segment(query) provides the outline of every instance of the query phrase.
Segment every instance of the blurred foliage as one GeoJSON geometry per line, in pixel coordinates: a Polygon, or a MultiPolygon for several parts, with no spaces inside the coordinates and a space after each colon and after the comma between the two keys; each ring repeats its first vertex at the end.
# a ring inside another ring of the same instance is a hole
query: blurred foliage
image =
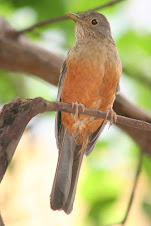
{"type": "Polygon", "coordinates": [[[144,168],[148,177],[148,178],[150,182],[151,185],[151,164],[149,156],[145,155],[143,160],[144,162],[144,168]]]}
{"type": "Polygon", "coordinates": [[[91,224],[90,225],[94,225],[98,226],[103,224],[108,218],[109,215],[110,217],[109,222],[107,223],[111,223],[111,219],[113,220],[115,212],[113,211],[114,209],[114,205],[113,205],[118,198],[120,194],[120,190],[121,186],[116,186],[119,182],[118,178],[115,178],[115,173],[113,173],[108,170],[97,169],[89,168],[92,169],[88,173],[88,175],[83,186],[82,196],[86,201],[89,208],[87,215],[88,215],[87,224],[85,225],[89,225],[88,221],[89,222],[90,220],[91,224]],[[115,182],[117,183],[113,183],[113,181],[115,182]]]}
{"type": "MultiPolygon", "coordinates": [[[[124,215],[124,207],[119,210],[116,205],[118,200],[123,196],[124,189],[129,181],[133,182],[131,175],[135,173],[139,150],[135,143],[129,138],[121,132],[115,131],[115,136],[111,132],[111,137],[104,136],[98,144],[93,152],[92,157],[88,159],[88,173],[84,180],[81,190],[82,197],[88,203],[88,209],[85,218],[85,225],[98,226],[105,222],[111,223],[124,215]],[[126,171],[130,172],[128,176],[119,176],[126,171]],[[113,159],[116,160],[113,164],[113,159]],[[109,158],[110,153],[112,157],[109,158]],[[104,163],[109,162],[109,164],[104,163]]],[[[110,7],[101,11],[109,17],[109,20],[115,22],[114,26],[119,28],[118,34],[116,38],[116,42],[123,66],[123,74],[121,82],[121,90],[127,97],[146,109],[151,110],[151,103],[150,99],[151,93],[151,33],[149,29],[144,28],[137,26],[137,29],[131,21],[127,27],[125,24],[129,19],[127,15],[131,1],[122,3],[116,6],[110,7]],[[126,19],[124,19],[124,12],[126,15],[126,19]]],[[[5,18],[18,30],[29,26],[42,20],[62,15],[69,11],[74,12],[79,12],[96,7],[101,4],[108,2],[107,0],[96,0],[92,1],[84,0],[54,0],[56,1],[48,0],[39,1],[33,0],[0,0],[0,14],[5,18]]],[[[55,100],[57,89],[43,81],[20,74],[16,74],[0,70],[0,104],[6,103],[17,96],[28,98],[32,98],[37,96],[41,96],[50,100],[55,100]]],[[[74,34],[74,23],[71,21],[64,21],[45,26],[35,30],[27,34],[29,38],[46,48],[64,56],[73,44],[75,39],[74,34]]],[[[150,181],[151,181],[151,162],[147,155],[144,159],[144,168],[150,181]]],[[[151,223],[151,204],[145,201],[143,203],[143,210],[149,218],[151,223]]]]}
{"type": "Polygon", "coordinates": [[[125,72],[125,75],[129,77],[129,79],[134,79],[135,86],[136,86],[135,90],[139,90],[138,94],[138,98],[137,100],[139,104],[148,109],[151,109],[150,93],[151,87],[151,71],[150,67],[151,61],[150,57],[151,55],[151,46],[150,44],[151,36],[150,32],[149,34],[145,32],[143,33],[138,33],[134,30],[129,30],[121,36],[117,42],[119,53],[120,54],[123,66],[123,72],[125,72]]]}
{"type": "Polygon", "coordinates": [[[144,201],[142,205],[143,209],[150,221],[151,221],[151,201],[150,203],[146,201],[144,201]]]}
{"type": "Polygon", "coordinates": [[[3,103],[8,102],[13,99],[13,98],[18,96],[23,97],[25,97],[25,89],[23,79],[24,81],[23,77],[18,76],[12,73],[7,72],[2,70],[0,70],[0,104],[3,103]],[[22,84],[21,86],[19,85],[22,84]]]}

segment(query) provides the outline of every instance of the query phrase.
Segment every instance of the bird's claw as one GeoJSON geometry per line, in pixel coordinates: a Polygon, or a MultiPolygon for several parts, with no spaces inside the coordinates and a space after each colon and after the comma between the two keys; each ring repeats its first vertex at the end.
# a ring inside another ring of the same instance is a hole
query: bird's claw
{"type": "Polygon", "coordinates": [[[107,120],[110,114],[110,122],[109,129],[112,125],[112,124],[117,122],[117,115],[113,109],[111,108],[106,112],[105,123],[106,124],[107,124],[107,120]]]}
{"type": "Polygon", "coordinates": [[[82,110],[83,113],[85,109],[85,106],[83,104],[76,102],[72,102],[72,108],[76,107],[75,108],[75,114],[74,115],[75,119],[77,119],[79,114],[79,106],[82,110]]]}

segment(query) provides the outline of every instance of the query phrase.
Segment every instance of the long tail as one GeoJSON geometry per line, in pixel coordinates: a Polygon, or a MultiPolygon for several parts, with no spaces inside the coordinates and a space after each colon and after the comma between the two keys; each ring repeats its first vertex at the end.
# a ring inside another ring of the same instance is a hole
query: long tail
{"type": "Polygon", "coordinates": [[[55,176],[51,193],[50,204],[52,209],[55,210],[63,210],[68,214],[70,214],[72,210],[73,206],[73,202],[74,202],[77,185],[80,170],[83,157],[84,153],[84,151],[80,153],[81,146],[78,146],[74,141],[72,137],[65,130],[64,135],[64,136],[62,140],[61,151],[60,149],[59,154],[58,161],[55,176]]]}

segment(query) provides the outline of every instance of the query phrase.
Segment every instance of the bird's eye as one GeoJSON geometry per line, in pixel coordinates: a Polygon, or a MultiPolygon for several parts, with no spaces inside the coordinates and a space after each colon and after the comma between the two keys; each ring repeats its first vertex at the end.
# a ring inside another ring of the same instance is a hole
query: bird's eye
{"type": "Polygon", "coordinates": [[[96,25],[98,22],[98,20],[96,19],[92,19],[91,22],[92,25],[96,25]]]}

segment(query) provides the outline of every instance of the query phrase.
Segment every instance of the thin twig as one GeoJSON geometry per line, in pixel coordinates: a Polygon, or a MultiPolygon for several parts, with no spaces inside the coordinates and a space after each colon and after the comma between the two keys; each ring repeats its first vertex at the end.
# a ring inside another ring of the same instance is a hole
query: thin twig
{"type": "MultiPolygon", "coordinates": [[[[40,22],[36,24],[21,30],[16,32],[16,36],[20,36],[19,35],[24,33],[27,32],[32,31],[33,29],[41,27],[46,25],[51,24],[55,22],[64,21],[62,20],[67,20],[70,18],[65,15],[62,16],[56,17],[45,20],[40,22]]],[[[99,6],[95,8],[85,11],[84,12],[99,10],[113,5],[122,1],[125,1],[123,0],[114,0],[112,1],[107,3],[99,6]]],[[[79,11],[78,13],[80,13],[79,11]]]]}
{"type": "Polygon", "coordinates": [[[90,11],[94,11],[102,9],[113,5],[122,1],[125,1],[123,0],[116,0],[106,3],[105,4],[92,9],[93,10],[84,11],[86,12],[90,11]]]}
{"type": "MultiPolygon", "coordinates": [[[[71,113],[75,113],[75,109],[73,107],[72,109],[72,104],[65,103],[61,102],[51,102],[44,99],[40,97],[38,97],[34,99],[28,99],[23,102],[26,104],[29,102],[33,102],[34,106],[36,110],[36,114],[51,111],[61,111],[71,113]]],[[[151,123],[146,122],[141,120],[134,119],[119,115],[117,115],[117,119],[116,123],[119,124],[129,126],[138,129],[146,131],[151,131],[151,123]]],[[[79,108],[78,113],[92,116],[98,118],[106,119],[106,112],[105,112],[98,110],[89,108],[85,108],[84,112],[79,106],[79,108]]],[[[2,114],[3,110],[7,105],[3,105],[5,106],[1,109],[0,114],[2,114]]],[[[110,120],[110,113],[107,119],[110,120]]],[[[23,104],[22,106],[24,107],[23,104]]]]}
{"type": "Polygon", "coordinates": [[[62,16],[56,17],[45,20],[31,26],[16,32],[16,35],[18,35],[22,34],[26,32],[29,32],[35,29],[36,28],[38,28],[46,25],[51,24],[55,22],[64,21],[62,20],[67,20],[70,18],[65,15],[62,16]]]}
{"type": "Polygon", "coordinates": [[[138,180],[141,169],[143,157],[143,152],[140,152],[139,160],[136,173],[134,182],[132,191],[128,204],[124,219],[123,219],[121,223],[123,225],[121,226],[125,226],[124,225],[127,219],[130,212],[131,206],[132,208],[132,204],[134,197],[135,193],[138,180]]]}
{"type": "MultiPolygon", "coordinates": [[[[126,117],[119,115],[117,115],[117,122],[115,123],[128,126],[142,130],[149,131],[151,131],[151,123],[148,123],[144,121],[139,120],[126,117]]],[[[41,113],[45,111],[61,111],[73,113],[76,111],[73,109],[71,104],[60,102],[50,102],[43,99],[47,105],[46,109],[43,109],[43,111],[41,113]]],[[[99,118],[101,118],[105,119],[106,117],[106,112],[103,112],[95,109],[85,108],[85,110],[79,109],[79,114],[84,114],[92,116],[99,118]]],[[[109,120],[110,118],[110,114],[108,118],[109,120]]]]}
{"type": "Polygon", "coordinates": [[[131,207],[132,207],[132,205],[135,193],[138,180],[141,169],[143,156],[143,152],[140,152],[139,160],[136,173],[134,182],[132,190],[128,204],[125,215],[123,220],[117,223],[105,225],[106,226],[114,226],[119,225],[124,226],[129,215],[131,207]]]}

